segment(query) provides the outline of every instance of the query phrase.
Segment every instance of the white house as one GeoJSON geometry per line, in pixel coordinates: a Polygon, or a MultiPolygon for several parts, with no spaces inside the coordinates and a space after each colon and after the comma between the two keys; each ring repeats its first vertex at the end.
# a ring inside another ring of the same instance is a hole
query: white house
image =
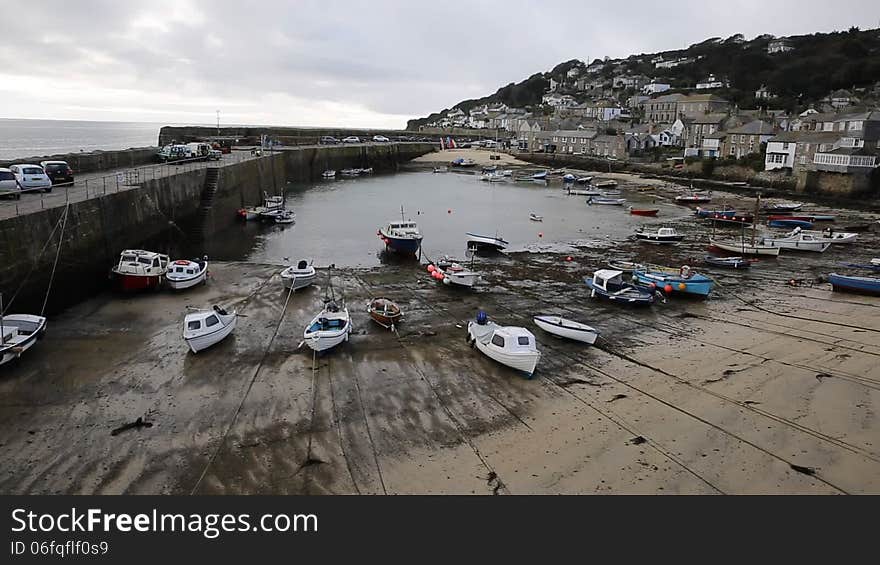
{"type": "Polygon", "coordinates": [[[670,84],[662,83],[658,83],[653,81],[648,84],[644,86],[642,90],[645,95],[651,95],[664,92],[670,90],[671,86],[670,84]]]}
{"type": "Polygon", "coordinates": [[[691,63],[695,60],[692,58],[681,58],[673,60],[667,61],[663,61],[655,64],[655,68],[673,68],[685,64],[691,63]]]}
{"type": "Polygon", "coordinates": [[[549,91],[551,92],[555,92],[559,84],[555,79],[551,77],[549,83],[549,91]]]}
{"type": "Polygon", "coordinates": [[[696,84],[696,90],[707,89],[711,89],[727,87],[728,85],[727,81],[723,81],[716,78],[714,74],[710,74],[707,78],[700,82],[696,84]]]}
{"type": "Polygon", "coordinates": [[[774,40],[769,42],[767,49],[768,54],[783,53],[788,52],[793,50],[794,48],[789,42],[789,41],[783,38],[783,39],[774,40]]]}
{"type": "Polygon", "coordinates": [[[768,99],[772,97],[772,96],[768,88],[763,84],[759,89],[755,91],[755,99],[768,99]]]}
{"type": "Polygon", "coordinates": [[[542,99],[542,103],[553,107],[568,107],[576,105],[577,101],[570,95],[563,95],[556,93],[551,93],[543,95],[542,99]]]}
{"type": "Polygon", "coordinates": [[[701,156],[716,158],[720,156],[722,151],[722,144],[727,134],[723,132],[715,132],[715,133],[707,135],[703,137],[700,152],[701,156]]]}
{"type": "Polygon", "coordinates": [[[568,70],[566,74],[567,78],[572,79],[576,78],[580,73],[580,69],[578,67],[574,67],[568,70]]]}

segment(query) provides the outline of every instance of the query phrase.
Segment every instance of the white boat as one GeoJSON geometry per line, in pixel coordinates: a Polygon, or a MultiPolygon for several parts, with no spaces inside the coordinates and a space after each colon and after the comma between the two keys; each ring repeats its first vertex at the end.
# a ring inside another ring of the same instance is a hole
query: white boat
{"type": "Polygon", "coordinates": [[[779,256],[780,247],[763,245],[758,239],[754,245],[742,238],[731,240],[720,240],[710,238],[710,245],[722,250],[743,255],[779,256]]]}
{"type": "Polygon", "coordinates": [[[529,219],[533,221],[543,221],[543,216],[535,214],[536,213],[530,213],[529,215],[529,219]]]}
{"type": "Polygon", "coordinates": [[[586,189],[567,188],[568,195],[574,195],[587,196],[595,194],[599,196],[600,192],[586,189]]]}
{"type": "Polygon", "coordinates": [[[180,290],[190,288],[199,284],[203,284],[207,282],[207,276],[208,268],[207,255],[202,260],[176,260],[171,262],[165,275],[168,286],[173,289],[180,290]]]}
{"type": "Polygon", "coordinates": [[[348,340],[352,326],[350,316],[347,308],[338,306],[335,301],[330,300],[321,312],[315,316],[305,329],[303,335],[305,343],[314,351],[321,352],[332,348],[348,340]]]}
{"type": "Polygon", "coordinates": [[[586,203],[589,205],[597,204],[595,205],[607,205],[622,206],[627,200],[623,198],[615,199],[616,198],[594,197],[592,196],[587,199],[586,203]]]}
{"type": "Polygon", "coordinates": [[[282,210],[279,214],[275,215],[274,220],[276,224],[291,224],[295,222],[295,213],[290,210],[282,210]]]}
{"type": "Polygon", "coordinates": [[[264,211],[260,213],[260,220],[265,221],[276,222],[278,218],[284,218],[288,212],[287,210],[277,208],[275,209],[269,209],[264,211]]]}
{"type": "Polygon", "coordinates": [[[500,251],[506,248],[509,242],[498,236],[486,236],[470,232],[466,232],[468,247],[478,247],[489,248],[500,251]]]}
{"type": "Polygon", "coordinates": [[[870,264],[877,266],[880,266],[880,258],[873,258],[870,260],[870,264]]]}
{"type": "Polygon", "coordinates": [[[502,171],[497,171],[497,174],[504,177],[512,177],[514,171],[510,170],[500,170],[502,171]]]}
{"type": "Polygon", "coordinates": [[[470,321],[467,328],[469,344],[497,362],[526,373],[531,377],[541,356],[536,347],[534,335],[525,328],[508,326],[500,326],[488,320],[484,312],[479,312],[476,321],[470,321]]]}
{"type": "Polygon", "coordinates": [[[711,202],[712,198],[712,192],[705,193],[701,193],[695,192],[694,193],[677,196],[674,200],[678,203],[686,204],[705,203],[711,202]]]}
{"type": "Polygon", "coordinates": [[[611,180],[604,180],[606,181],[601,181],[593,185],[597,188],[612,188],[617,186],[618,185],[617,181],[611,180]]]}
{"type": "Polygon", "coordinates": [[[504,182],[504,177],[497,173],[486,173],[481,176],[481,181],[494,182],[504,182]]]}
{"type": "Polygon", "coordinates": [[[348,169],[342,169],[339,173],[343,176],[351,177],[360,175],[360,169],[355,168],[352,168],[348,169]]]}
{"type": "Polygon", "coordinates": [[[585,176],[583,177],[578,177],[575,181],[579,184],[589,184],[592,180],[593,176],[585,176]]]}
{"type": "Polygon", "coordinates": [[[367,168],[363,168],[359,169],[359,173],[362,175],[366,175],[373,174],[373,169],[374,168],[371,167],[367,168]]]}
{"type": "Polygon", "coordinates": [[[284,288],[290,290],[298,290],[306,287],[314,283],[316,278],[316,269],[304,260],[300,260],[296,266],[292,266],[285,269],[279,274],[284,288]]]}
{"type": "Polygon", "coordinates": [[[542,315],[533,317],[534,323],[543,330],[557,336],[574,340],[589,344],[594,344],[600,333],[593,327],[557,316],[548,316],[542,315]]]}
{"type": "Polygon", "coordinates": [[[219,342],[232,333],[236,326],[237,316],[235,311],[229,312],[215,305],[212,310],[202,310],[185,315],[183,337],[194,354],[219,342]]]}
{"type": "Polygon", "coordinates": [[[478,282],[480,275],[478,272],[472,271],[456,263],[453,263],[444,269],[439,269],[444,278],[442,280],[443,284],[461,286],[472,288],[478,282]]]}
{"type": "MultiPolygon", "coordinates": [[[[0,366],[17,358],[36,343],[45,334],[47,319],[41,316],[25,314],[13,314],[11,315],[0,315],[0,366]]],[[[2,313],[2,300],[0,300],[0,313],[2,313]]]]}
{"type": "Polygon", "coordinates": [[[283,208],[284,202],[284,197],[279,195],[269,196],[264,190],[264,200],[263,207],[268,210],[274,210],[283,208]]]}
{"type": "Polygon", "coordinates": [[[327,179],[331,179],[335,178],[337,174],[335,170],[327,170],[322,173],[322,178],[327,179]]]}
{"type": "Polygon", "coordinates": [[[761,238],[761,244],[766,246],[801,251],[817,252],[821,253],[827,250],[832,244],[824,239],[816,239],[811,235],[805,234],[797,227],[786,235],[781,237],[776,237],[768,236],[761,238]]]}
{"type": "Polygon", "coordinates": [[[448,168],[446,167],[434,167],[433,169],[433,173],[444,173],[448,172],[448,168]]]}
{"type": "Polygon", "coordinates": [[[832,244],[848,244],[852,243],[857,239],[858,235],[857,233],[845,232],[835,232],[830,228],[821,231],[817,230],[802,230],[801,233],[811,236],[817,240],[826,241],[832,244]]]}
{"type": "Polygon", "coordinates": [[[684,239],[684,235],[677,232],[674,228],[667,227],[663,227],[655,231],[645,231],[641,229],[635,233],[636,239],[643,242],[657,245],[666,244],[676,244],[680,242],[684,239]]]}

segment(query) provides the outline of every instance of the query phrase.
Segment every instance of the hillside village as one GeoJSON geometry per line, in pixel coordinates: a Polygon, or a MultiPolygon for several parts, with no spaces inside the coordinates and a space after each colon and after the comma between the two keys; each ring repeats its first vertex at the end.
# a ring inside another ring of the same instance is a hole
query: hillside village
{"type": "Polygon", "coordinates": [[[855,28],[845,32],[788,38],[761,36],[747,42],[740,34],[726,39],[714,38],[683,50],[618,59],[597,59],[588,64],[577,59],[563,63],[548,73],[534,75],[519,85],[510,85],[483,99],[462,102],[456,107],[410,123],[408,128],[464,136],[493,137],[505,146],[524,151],[555,153],[655,162],[703,159],[733,161],[758,169],[791,175],[811,171],[870,175],[880,162],[880,30],[861,31],[855,28]]]}

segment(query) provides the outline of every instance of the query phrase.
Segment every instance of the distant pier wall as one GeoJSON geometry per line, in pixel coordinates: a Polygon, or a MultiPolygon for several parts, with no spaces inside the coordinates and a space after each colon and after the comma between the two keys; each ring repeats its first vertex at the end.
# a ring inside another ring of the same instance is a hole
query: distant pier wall
{"type": "Polygon", "coordinates": [[[44,156],[37,156],[14,159],[0,160],[0,167],[7,167],[13,164],[20,163],[38,164],[42,161],[65,161],[69,164],[76,174],[98,172],[117,168],[136,167],[156,162],[156,156],[158,149],[154,147],[142,147],[122,150],[104,151],[82,152],[44,156]]]}
{"type": "MultiPolygon", "coordinates": [[[[327,168],[372,167],[378,172],[394,171],[402,163],[436,149],[432,143],[388,144],[335,146],[283,150],[267,156],[222,166],[217,187],[209,213],[203,220],[199,215],[205,186],[206,168],[143,182],[138,187],[70,204],[48,311],[56,310],[85,298],[108,284],[109,270],[117,260],[121,249],[147,247],[157,251],[173,253],[181,241],[191,238],[193,221],[204,221],[198,232],[208,235],[236,221],[234,212],[241,207],[259,204],[263,193],[281,194],[287,181],[315,179],[327,168]]],[[[0,221],[0,289],[7,301],[18,292],[13,311],[38,311],[48,286],[59,239],[60,228],[52,235],[64,212],[65,207],[54,207],[0,221]]]]}

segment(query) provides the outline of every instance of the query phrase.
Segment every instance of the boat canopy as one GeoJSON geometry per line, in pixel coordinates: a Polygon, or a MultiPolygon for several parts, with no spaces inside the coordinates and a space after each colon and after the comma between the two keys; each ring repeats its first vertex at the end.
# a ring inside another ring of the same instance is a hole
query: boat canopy
{"type": "Polygon", "coordinates": [[[600,269],[594,273],[594,283],[598,286],[606,290],[607,290],[607,282],[612,281],[623,276],[623,271],[607,269],[600,269]]]}
{"type": "Polygon", "coordinates": [[[524,328],[518,327],[498,327],[495,330],[491,340],[491,344],[506,350],[534,350],[535,346],[535,339],[533,334],[524,328]]]}

